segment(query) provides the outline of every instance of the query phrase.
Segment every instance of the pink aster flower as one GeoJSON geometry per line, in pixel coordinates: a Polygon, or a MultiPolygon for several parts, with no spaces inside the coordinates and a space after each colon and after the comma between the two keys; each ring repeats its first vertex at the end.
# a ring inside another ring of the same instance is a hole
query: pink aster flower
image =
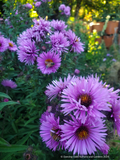
{"type": "Polygon", "coordinates": [[[17,47],[14,42],[9,39],[8,40],[8,49],[11,51],[16,51],[17,49],[17,47]]]}
{"type": "Polygon", "coordinates": [[[71,48],[71,52],[73,50],[75,52],[80,53],[84,51],[84,47],[83,46],[84,44],[80,42],[80,38],[77,37],[74,32],[71,31],[73,30],[69,30],[68,32],[67,30],[67,35],[70,42],[71,48]]]}
{"type": "Polygon", "coordinates": [[[1,83],[4,87],[15,88],[17,87],[16,83],[11,80],[5,79],[7,80],[3,80],[1,83]]]}
{"type": "Polygon", "coordinates": [[[39,119],[41,123],[44,121],[46,121],[46,116],[50,115],[51,114],[47,111],[42,114],[40,119],[39,119]]]}
{"type": "Polygon", "coordinates": [[[32,5],[28,3],[24,5],[26,8],[32,9],[32,5]]]}
{"type": "Polygon", "coordinates": [[[80,72],[80,70],[76,69],[75,69],[74,73],[77,74],[81,73],[80,72]]]}
{"type": "Polygon", "coordinates": [[[61,20],[60,21],[58,20],[53,20],[51,21],[51,25],[55,30],[56,31],[62,31],[68,26],[64,24],[66,23],[65,22],[61,20]]]}
{"type": "Polygon", "coordinates": [[[8,102],[9,100],[10,99],[4,98],[4,102],[8,102]]]}
{"type": "Polygon", "coordinates": [[[49,33],[51,33],[51,29],[50,22],[40,17],[40,19],[39,20],[33,19],[34,25],[32,28],[33,36],[34,38],[35,36],[36,41],[40,42],[38,41],[43,41],[43,39],[47,37],[45,36],[49,33]]]}
{"type": "Polygon", "coordinates": [[[37,52],[40,51],[36,49],[35,42],[30,40],[24,40],[24,41],[20,43],[22,44],[18,47],[19,49],[17,53],[18,54],[18,58],[21,62],[25,62],[25,64],[31,65],[29,64],[34,64],[35,61],[37,56],[37,52]]]}
{"type": "MultiPolygon", "coordinates": [[[[112,107],[111,108],[111,112],[108,112],[107,117],[109,121],[110,119],[113,120],[115,125],[113,125],[117,128],[117,132],[120,137],[120,98],[119,100],[115,99],[114,98],[111,102],[112,107]]],[[[114,129],[115,131],[115,128],[114,129]]]]}
{"type": "Polygon", "coordinates": [[[101,147],[101,152],[105,155],[107,155],[110,148],[109,147],[105,142],[101,147]]]}
{"type": "Polygon", "coordinates": [[[22,44],[24,40],[27,40],[30,39],[28,40],[32,39],[30,40],[34,39],[33,35],[33,31],[32,28],[31,28],[27,29],[27,30],[22,32],[22,34],[20,34],[17,40],[17,44],[20,45],[22,44]]]}
{"type": "Polygon", "coordinates": [[[47,147],[48,147],[54,151],[55,151],[61,147],[63,148],[64,146],[64,141],[63,143],[59,140],[61,140],[61,133],[62,135],[61,129],[61,125],[60,127],[59,122],[60,120],[58,116],[58,119],[55,118],[53,113],[51,113],[47,116],[46,117],[46,121],[43,121],[40,127],[40,136],[41,136],[43,141],[45,142],[47,147]]]}
{"type": "Polygon", "coordinates": [[[96,149],[101,150],[101,148],[105,143],[105,139],[107,134],[105,132],[107,131],[102,121],[100,119],[99,121],[95,120],[94,121],[94,126],[91,119],[87,119],[84,124],[80,121],[82,120],[76,119],[72,116],[72,120],[68,121],[65,121],[64,125],[61,126],[62,131],[63,133],[61,136],[61,141],[67,140],[65,144],[65,149],[68,149],[69,152],[73,151],[74,156],[77,152],[78,155],[85,155],[89,154],[89,155],[93,154],[98,150],[96,149]]]}
{"type": "Polygon", "coordinates": [[[105,117],[105,115],[99,111],[102,111],[100,110],[107,111],[111,111],[110,106],[111,105],[107,103],[110,101],[110,95],[108,89],[103,87],[101,84],[92,78],[89,78],[91,77],[85,79],[85,78],[80,77],[80,79],[75,79],[77,80],[73,82],[75,83],[69,84],[69,87],[63,90],[62,94],[64,94],[60,97],[64,98],[62,100],[63,104],[60,106],[63,108],[63,112],[66,114],[68,114],[72,111],[73,111],[75,116],[80,119],[84,124],[84,122],[88,116],[99,118],[101,117],[105,117]]]}
{"type": "Polygon", "coordinates": [[[59,55],[60,54],[56,54],[53,52],[46,52],[48,53],[43,52],[42,55],[41,53],[37,59],[38,65],[38,69],[40,69],[43,74],[48,74],[55,73],[60,66],[61,64],[61,59],[59,55]]]}
{"type": "Polygon", "coordinates": [[[62,3],[59,7],[59,10],[64,11],[64,9],[67,7],[63,4],[62,3]]]}
{"type": "Polygon", "coordinates": [[[41,4],[41,2],[36,2],[35,5],[35,7],[39,7],[41,4]]]}
{"type": "Polygon", "coordinates": [[[64,12],[64,13],[66,16],[70,16],[70,7],[69,6],[65,7],[64,12]]]}
{"type": "Polygon", "coordinates": [[[50,41],[45,43],[52,44],[52,49],[50,50],[56,52],[57,50],[57,53],[61,54],[63,52],[67,52],[68,48],[67,48],[69,45],[69,41],[67,41],[67,37],[65,37],[63,33],[59,32],[61,33],[57,32],[54,33],[54,34],[50,36],[50,41]]]}
{"type": "Polygon", "coordinates": [[[62,78],[59,78],[58,82],[57,80],[53,80],[51,85],[50,83],[46,88],[48,89],[45,91],[45,93],[48,97],[48,98],[52,100],[53,99],[59,94],[59,96],[60,96],[62,92],[66,87],[67,89],[67,87],[71,81],[74,81],[72,80],[76,77],[71,77],[69,73],[67,78],[66,79],[65,77],[63,82],[62,78]]]}
{"type": "Polygon", "coordinates": [[[8,46],[7,39],[2,36],[0,36],[0,52],[5,52],[3,51],[7,50],[8,46]]]}

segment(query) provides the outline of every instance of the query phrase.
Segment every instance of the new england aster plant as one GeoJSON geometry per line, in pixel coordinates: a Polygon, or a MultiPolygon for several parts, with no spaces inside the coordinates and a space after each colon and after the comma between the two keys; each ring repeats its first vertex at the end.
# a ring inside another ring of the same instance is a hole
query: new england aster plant
{"type": "Polygon", "coordinates": [[[17,41],[18,47],[18,53],[17,51],[18,59],[22,62],[23,62],[27,65],[32,65],[37,64],[37,68],[44,74],[49,74],[57,72],[58,69],[61,65],[61,61],[63,54],[70,52],[74,52],[78,54],[79,54],[84,51],[83,43],[81,43],[80,38],[78,38],[72,30],[68,30],[67,26],[64,21],[60,20],[52,20],[51,22],[39,17],[39,19],[34,19],[33,21],[34,23],[33,27],[30,28],[25,31],[21,34],[19,36],[17,41]]]}
{"type": "Polygon", "coordinates": [[[51,103],[51,109],[43,113],[40,119],[40,135],[45,143],[47,147],[48,147],[54,151],[56,150],[63,149],[78,155],[88,155],[95,154],[98,150],[107,155],[109,150],[109,146],[108,146],[106,141],[107,131],[107,127],[105,122],[108,117],[114,122],[114,129],[117,129],[118,136],[120,136],[120,103],[119,90],[114,91],[114,88],[110,88],[110,86],[102,82],[97,76],[88,76],[87,78],[83,77],[79,77],[68,75],[68,77],[63,80],[61,78],[58,80],[53,80],[51,84],[46,87],[45,95],[46,94],[51,103]],[[56,104],[52,103],[54,101],[58,102],[56,104]]]}

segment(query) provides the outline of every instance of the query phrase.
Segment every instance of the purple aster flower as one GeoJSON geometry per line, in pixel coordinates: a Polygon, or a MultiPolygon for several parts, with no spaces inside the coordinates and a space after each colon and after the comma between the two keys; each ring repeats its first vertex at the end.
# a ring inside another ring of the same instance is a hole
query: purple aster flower
{"type": "Polygon", "coordinates": [[[112,61],[116,62],[116,59],[112,59],[112,61]]]}
{"type": "Polygon", "coordinates": [[[4,102],[8,102],[9,100],[10,99],[4,98],[4,102]]]}
{"type": "Polygon", "coordinates": [[[73,50],[75,52],[80,53],[84,51],[84,47],[83,46],[84,44],[80,42],[80,38],[77,37],[74,32],[71,31],[73,30],[69,30],[68,32],[67,30],[67,35],[70,42],[71,48],[71,52],[73,50]]]}
{"type": "Polygon", "coordinates": [[[42,2],[48,2],[46,1],[50,2],[52,0],[42,0],[42,2]]]}
{"type": "Polygon", "coordinates": [[[40,119],[39,119],[41,123],[44,121],[46,121],[46,116],[50,115],[51,114],[47,111],[42,114],[40,119]]]}
{"type": "Polygon", "coordinates": [[[95,152],[97,151],[97,149],[101,150],[101,148],[105,143],[105,138],[107,134],[105,132],[107,131],[101,119],[98,121],[94,119],[94,126],[92,121],[90,118],[85,121],[85,123],[82,123],[81,120],[77,119],[75,119],[72,115],[72,120],[68,121],[65,121],[64,125],[61,126],[62,131],[63,133],[61,136],[61,141],[67,140],[65,144],[65,149],[68,149],[69,152],[73,151],[74,156],[77,152],[78,155],[85,155],[89,154],[90,155],[95,152]]]}
{"type": "Polygon", "coordinates": [[[26,8],[32,9],[32,5],[28,3],[24,5],[26,8]]]}
{"type": "Polygon", "coordinates": [[[111,103],[112,107],[111,108],[111,112],[109,112],[107,116],[109,121],[110,119],[114,121],[115,127],[117,128],[117,132],[120,137],[120,98],[119,100],[115,99],[112,99],[111,103]]]}
{"type": "Polygon", "coordinates": [[[44,40],[42,39],[47,37],[45,36],[49,33],[51,33],[51,29],[50,22],[45,20],[41,18],[39,20],[33,19],[34,25],[32,28],[33,33],[33,37],[37,38],[36,39],[36,41],[39,41],[37,42],[44,40]]]}
{"type": "Polygon", "coordinates": [[[48,147],[54,151],[60,148],[61,146],[63,149],[64,145],[64,141],[63,143],[59,140],[61,140],[61,133],[62,135],[61,129],[61,125],[60,127],[59,122],[60,120],[58,116],[58,119],[55,118],[53,113],[51,113],[47,116],[46,117],[46,121],[43,121],[40,127],[40,136],[41,136],[43,141],[45,142],[47,147],[48,147]]]}
{"type": "Polygon", "coordinates": [[[17,47],[14,42],[9,39],[8,40],[8,49],[11,51],[17,51],[17,47]]]}
{"type": "Polygon", "coordinates": [[[39,7],[41,4],[41,2],[36,2],[35,5],[35,7],[39,7]]]}
{"type": "Polygon", "coordinates": [[[62,3],[59,7],[59,10],[64,11],[64,9],[67,7],[63,4],[62,3]]]}
{"type": "Polygon", "coordinates": [[[65,22],[61,20],[60,21],[58,20],[52,20],[51,22],[51,26],[57,31],[62,31],[68,26],[64,24],[66,23],[65,22]]]}
{"type": "Polygon", "coordinates": [[[4,87],[15,88],[17,87],[16,83],[11,80],[5,79],[7,80],[3,80],[1,83],[4,87]]]}
{"type": "Polygon", "coordinates": [[[2,36],[0,36],[0,52],[4,52],[6,49],[7,51],[8,45],[7,39],[2,36]]]}
{"type": "Polygon", "coordinates": [[[72,80],[76,77],[71,77],[68,73],[68,77],[63,79],[65,80],[63,82],[62,78],[59,78],[58,82],[57,80],[52,81],[52,84],[50,84],[46,87],[47,89],[45,92],[45,93],[48,97],[48,98],[52,100],[53,99],[59,94],[60,96],[63,90],[64,89],[68,86],[71,81],[74,81],[72,80]]]}
{"type": "Polygon", "coordinates": [[[105,56],[111,56],[109,53],[105,56]]]}
{"type": "Polygon", "coordinates": [[[60,106],[63,108],[63,112],[66,114],[69,114],[72,110],[77,119],[78,118],[81,119],[81,120],[84,124],[85,119],[89,116],[98,118],[103,117],[105,117],[105,115],[99,111],[103,110],[106,111],[110,111],[110,104],[107,103],[110,101],[110,95],[108,89],[103,87],[96,79],[95,77],[93,81],[93,77],[88,77],[86,80],[84,77],[80,77],[80,79],[76,79],[74,82],[74,83],[69,84],[69,87],[63,90],[62,94],[64,94],[60,97],[64,98],[62,100],[63,104],[60,106]]]}
{"type": "Polygon", "coordinates": [[[39,50],[36,49],[35,42],[30,40],[24,40],[19,47],[19,49],[17,53],[18,55],[18,59],[22,62],[26,62],[24,63],[29,65],[31,64],[34,64],[35,59],[36,61],[37,53],[39,50]]]}
{"type": "Polygon", "coordinates": [[[16,10],[15,15],[18,15],[18,10],[16,10]]]}
{"type": "Polygon", "coordinates": [[[23,43],[24,40],[28,40],[32,39],[30,40],[34,39],[33,35],[33,31],[32,28],[31,28],[27,29],[27,30],[22,32],[22,34],[20,34],[17,40],[17,44],[20,45],[22,43],[23,43]]]}
{"type": "Polygon", "coordinates": [[[81,73],[80,72],[80,70],[76,69],[75,69],[74,73],[77,74],[81,73]]]}
{"type": "Polygon", "coordinates": [[[10,21],[10,17],[9,17],[5,19],[5,22],[9,27],[11,23],[10,21]]]}
{"type": "Polygon", "coordinates": [[[107,155],[110,148],[109,147],[105,142],[101,147],[101,152],[106,155],[107,155]]]}
{"type": "Polygon", "coordinates": [[[64,12],[64,13],[66,16],[70,16],[70,7],[69,6],[65,7],[64,12]]]}
{"type": "Polygon", "coordinates": [[[103,61],[106,61],[106,58],[104,58],[103,61]]]}
{"type": "Polygon", "coordinates": [[[54,34],[50,36],[50,41],[45,43],[52,44],[52,48],[51,51],[56,52],[57,50],[57,53],[61,54],[63,52],[67,52],[68,48],[67,48],[69,45],[69,41],[67,41],[67,37],[65,37],[63,33],[59,32],[61,33],[58,32],[55,32],[54,34]]]}
{"type": "Polygon", "coordinates": [[[59,55],[60,54],[56,54],[53,52],[46,52],[48,53],[43,52],[42,55],[41,53],[37,59],[38,65],[38,69],[40,69],[43,74],[48,74],[55,73],[60,66],[61,64],[61,59],[59,55]]]}

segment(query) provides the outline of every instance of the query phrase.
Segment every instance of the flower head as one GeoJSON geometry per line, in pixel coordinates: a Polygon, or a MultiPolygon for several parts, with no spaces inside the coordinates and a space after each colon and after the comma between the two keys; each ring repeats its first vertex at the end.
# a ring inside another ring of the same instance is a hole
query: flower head
{"type": "Polygon", "coordinates": [[[57,80],[52,81],[52,84],[50,84],[46,87],[47,89],[45,92],[45,93],[48,97],[48,98],[52,100],[54,98],[59,94],[60,96],[62,92],[66,87],[67,89],[67,87],[71,81],[74,81],[72,80],[76,77],[71,77],[69,74],[67,78],[66,79],[65,77],[63,82],[62,78],[59,78],[58,82],[57,80]]]}
{"type": "Polygon", "coordinates": [[[120,98],[119,100],[115,99],[112,99],[111,104],[112,105],[111,112],[109,112],[109,116],[112,120],[113,118],[113,120],[115,124],[116,129],[117,127],[117,132],[120,137],[120,98]]]}
{"type": "Polygon", "coordinates": [[[11,80],[5,79],[7,80],[3,80],[1,83],[4,87],[15,88],[17,87],[16,83],[11,80]]]}
{"type": "Polygon", "coordinates": [[[41,136],[43,141],[45,142],[47,147],[48,147],[54,151],[60,148],[60,145],[63,149],[63,144],[65,144],[60,141],[61,137],[61,128],[59,124],[59,120],[60,120],[58,116],[58,119],[55,118],[53,113],[50,113],[47,117],[46,115],[46,120],[44,121],[42,121],[42,123],[40,127],[40,136],[41,136]]]}
{"type": "Polygon", "coordinates": [[[63,134],[61,136],[61,141],[67,140],[65,144],[65,149],[68,149],[69,152],[73,151],[73,154],[83,155],[87,155],[87,154],[91,155],[93,153],[97,151],[97,149],[101,150],[101,148],[105,142],[106,133],[106,129],[102,121],[100,120],[94,120],[94,126],[91,119],[87,119],[84,124],[80,121],[82,120],[76,119],[72,116],[72,120],[68,121],[65,121],[64,125],[61,126],[63,134]]]}
{"type": "Polygon", "coordinates": [[[17,47],[14,42],[9,39],[8,40],[8,49],[11,51],[17,51],[17,47]]]}
{"type": "Polygon", "coordinates": [[[25,64],[31,65],[29,64],[34,64],[35,59],[36,61],[37,53],[39,50],[36,49],[35,42],[30,40],[25,40],[21,42],[19,48],[18,53],[17,51],[18,57],[18,58],[21,62],[25,62],[25,64]]]}
{"type": "Polygon", "coordinates": [[[8,46],[7,39],[2,36],[0,36],[0,52],[5,52],[3,51],[7,50],[8,46]]]}
{"type": "Polygon", "coordinates": [[[28,3],[24,5],[26,8],[32,9],[32,5],[29,3],[28,3]]]}
{"type": "Polygon", "coordinates": [[[4,102],[8,102],[9,100],[10,99],[4,98],[4,102]]]}
{"type": "Polygon", "coordinates": [[[64,14],[67,16],[70,16],[70,7],[68,5],[64,10],[64,14]]]}
{"type": "Polygon", "coordinates": [[[38,65],[38,69],[40,69],[43,74],[48,74],[55,73],[60,66],[61,64],[61,59],[59,55],[60,54],[56,54],[53,52],[48,51],[50,52],[45,53],[47,52],[43,52],[42,55],[41,53],[37,59],[38,65]]]}
{"type": "Polygon", "coordinates": [[[73,30],[68,30],[67,33],[68,38],[70,42],[71,48],[71,52],[73,50],[75,52],[80,53],[84,51],[84,47],[83,46],[84,44],[80,42],[80,38],[77,37],[74,32],[71,31],[73,30]]]}
{"type": "Polygon", "coordinates": [[[33,33],[33,37],[35,37],[36,41],[39,41],[37,42],[44,40],[42,39],[47,37],[45,36],[49,33],[51,33],[51,29],[50,22],[40,17],[40,19],[39,20],[33,19],[34,25],[32,29],[33,33]]]}
{"type": "Polygon", "coordinates": [[[50,36],[50,41],[45,43],[52,44],[52,49],[51,50],[55,52],[57,51],[57,53],[61,54],[63,52],[67,52],[68,48],[67,48],[69,45],[69,41],[67,41],[67,37],[65,37],[63,33],[59,32],[61,33],[57,32],[56,32],[50,36]]]}
{"type": "Polygon", "coordinates": [[[53,20],[51,21],[51,25],[55,30],[56,31],[62,31],[68,26],[64,24],[66,23],[65,22],[61,20],[60,21],[58,20],[53,20]]]}
{"type": "Polygon", "coordinates": [[[39,7],[41,4],[41,2],[36,2],[35,5],[35,7],[39,7]]]}
{"type": "Polygon", "coordinates": [[[76,69],[75,69],[74,73],[77,74],[81,73],[80,72],[80,70],[76,69]]]}
{"type": "Polygon", "coordinates": [[[62,94],[62,100],[63,104],[60,106],[63,108],[63,112],[66,114],[69,114],[72,110],[77,119],[78,118],[81,119],[82,122],[84,122],[88,116],[95,117],[104,117],[106,116],[99,111],[103,110],[105,111],[109,111],[111,110],[108,103],[110,101],[110,97],[108,89],[103,87],[96,79],[97,78],[89,77],[85,79],[84,77],[80,77],[80,79],[76,79],[74,82],[74,83],[69,84],[69,87],[63,90],[62,94]]]}
{"type": "Polygon", "coordinates": [[[22,32],[22,34],[20,34],[17,40],[17,44],[19,45],[23,44],[23,41],[26,40],[31,40],[29,39],[33,40],[34,39],[33,35],[33,31],[32,28],[31,28],[27,29],[27,30],[22,32]]]}
{"type": "Polygon", "coordinates": [[[64,9],[67,7],[63,4],[62,3],[59,7],[59,10],[64,11],[64,9]]]}
{"type": "Polygon", "coordinates": [[[112,61],[116,62],[116,59],[112,59],[112,61]]]}

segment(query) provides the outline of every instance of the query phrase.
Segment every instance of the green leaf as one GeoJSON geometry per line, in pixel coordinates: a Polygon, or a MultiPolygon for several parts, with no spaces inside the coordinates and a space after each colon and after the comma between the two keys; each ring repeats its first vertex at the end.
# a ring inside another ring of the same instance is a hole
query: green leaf
{"type": "Polygon", "coordinates": [[[7,141],[0,137],[0,145],[5,145],[10,146],[9,142],[7,142],[7,141]]]}
{"type": "Polygon", "coordinates": [[[113,142],[117,142],[120,143],[120,140],[113,140],[113,142]]]}
{"type": "Polygon", "coordinates": [[[22,145],[27,141],[30,136],[31,136],[32,132],[30,133],[22,138],[22,139],[17,142],[16,144],[22,145]]]}
{"type": "Polygon", "coordinates": [[[29,147],[25,145],[12,145],[10,146],[0,145],[0,152],[13,152],[25,150],[29,147]]]}
{"type": "Polygon", "coordinates": [[[1,159],[3,160],[9,160],[7,159],[11,160],[11,156],[15,153],[10,153],[5,156],[3,156],[5,157],[1,159]]]}
{"type": "Polygon", "coordinates": [[[0,97],[3,97],[11,99],[7,94],[0,92],[0,97]]]}
{"type": "Polygon", "coordinates": [[[10,101],[7,102],[1,102],[0,105],[0,110],[2,110],[5,106],[10,105],[20,104],[18,102],[10,101]]]}
{"type": "Polygon", "coordinates": [[[34,118],[30,118],[24,125],[25,126],[29,123],[34,121],[37,117],[32,117],[34,118]]]}

